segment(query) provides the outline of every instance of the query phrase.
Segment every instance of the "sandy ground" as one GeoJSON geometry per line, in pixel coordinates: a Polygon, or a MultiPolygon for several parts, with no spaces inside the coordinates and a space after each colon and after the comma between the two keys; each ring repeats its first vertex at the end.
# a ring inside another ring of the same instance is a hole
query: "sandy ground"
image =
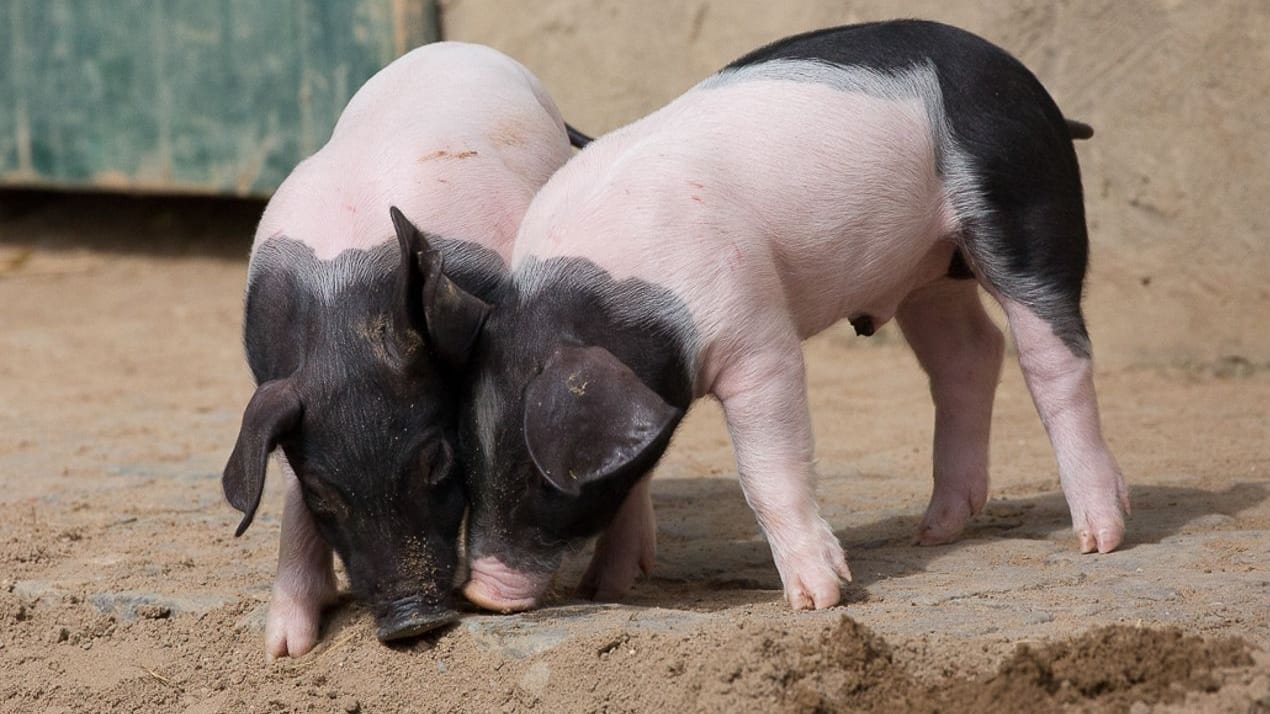
{"type": "Polygon", "coordinates": [[[470,614],[441,636],[391,649],[374,640],[369,613],[347,601],[328,612],[322,645],[310,656],[264,665],[262,623],[275,561],[282,482],[273,474],[256,525],[240,540],[231,536],[238,517],[222,498],[218,477],[251,387],[238,339],[245,254],[260,204],[31,194],[3,197],[0,221],[0,711],[459,711],[828,710],[847,708],[982,711],[986,705],[1146,711],[1268,711],[1270,699],[1270,485],[1270,365],[1235,359],[1180,368],[1131,366],[1097,374],[1107,433],[1133,488],[1134,511],[1126,546],[1109,556],[1080,556],[1070,530],[1052,455],[1014,362],[1006,362],[994,422],[992,499],[959,543],[923,549],[909,544],[928,494],[932,409],[916,362],[891,326],[869,341],[835,329],[807,344],[824,511],[846,546],[854,575],[845,606],[818,613],[790,613],[781,601],[778,577],[737,485],[718,407],[703,403],[690,415],[653,482],[660,541],[659,565],[623,605],[593,605],[568,598],[587,557],[579,553],[559,579],[554,607],[519,617],[470,614]]]}

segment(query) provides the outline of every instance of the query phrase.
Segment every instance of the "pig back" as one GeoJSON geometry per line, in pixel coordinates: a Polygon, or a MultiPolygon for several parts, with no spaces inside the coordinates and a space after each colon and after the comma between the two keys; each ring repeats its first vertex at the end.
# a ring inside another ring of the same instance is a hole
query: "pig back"
{"type": "Polygon", "coordinates": [[[792,323],[799,337],[810,336],[855,310],[898,301],[936,241],[956,227],[935,160],[939,136],[938,112],[919,77],[900,78],[901,86],[870,86],[890,80],[869,75],[853,84],[814,75],[794,75],[765,66],[761,72],[741,70],[709,80],[653,115],[600,139],[556,174],[535,200],[525,218],[513,255],[514,267],[527,257],[575,256],[595,263],[617,279],[636,278],[670,289],[687,304],[704,348],[723,335],[769,339],[764,330],[785,329],[792,323]]]}
{"type": "Polygon", "coordinates": [[[560,113],[535,77],[518,63],[492,49],[476,45],[448,42],[421,46],[381,70],[356,93],[341,116],[328,143],[294,170],[272,199],[255,234],[257,242],[283,234],[311,245],[319,258],[328,259],[349,248],[369,248],[393,237],[386,209],[395,204],[427,233],[454,239],[474,241],[505,256],[524,211],[537,188],[571,155],[560,113]]]}

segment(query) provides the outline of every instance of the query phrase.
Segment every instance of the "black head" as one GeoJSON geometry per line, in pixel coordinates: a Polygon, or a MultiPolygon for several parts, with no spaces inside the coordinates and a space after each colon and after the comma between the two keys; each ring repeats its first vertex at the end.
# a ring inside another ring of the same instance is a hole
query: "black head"
{"type": "Polygon", "coordinates": [[[471,396],[461,405],[460,434],[462,449],[471,466],[469,473],[470,506],[467,544],[473,572],[466,593],[476,603],[492,609],[523,609],[537,602],[565,552],[609,525],[634,485],[650,471],[665,450],[684,410],[688,396],[679,387],[684,373],[672,343],[656,330],[626,330],[610,323],[611,312],[589,300],[558,302],[556,297],[538,295],[528,305],[502,304],[482,333],[473,356],[471,396]]]}
{"type": "Polygon", "coordinates": [[[230,503],[245,514],[236,534],[249,527],[261,498],[268,455],[280,447],[298,478],[305,500],[322,536],[344,560],[354,592],[375,607],[381,640],[412,636],[454,619],[448,602],[457,563],[457,537],[465,505],[461,463],[457,457],[455,373],[463,367],[490,307],[460,288],[445,272],[443,256],[394,208],[398,246],[345,251],[331,261],[318,261],[307,246],[287,239],[272,239],[257,249],[247,299],[246,336],[249,360],[260,384],[245,412],[239,437],[224,473],[223,488],[230,503]]]}

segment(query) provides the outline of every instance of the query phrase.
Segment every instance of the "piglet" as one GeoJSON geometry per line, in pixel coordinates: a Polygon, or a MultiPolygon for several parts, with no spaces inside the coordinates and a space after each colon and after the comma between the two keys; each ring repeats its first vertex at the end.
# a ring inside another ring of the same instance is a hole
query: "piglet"
{"type": "Polygon", "coordinates": [[[470,463],[469,600],[503,612],[536,606],[567,548],[601,534],[580,593],[604,599],[620,596],[655,559],[655,532],[647,478],[691,401],[708,393],[722,402],[744,494],[769,542],[790,605],[797,609],[831,607],[850,575],[840,542],[820,515],[813,493],[813,443],[800,342],[845,318],[864,336],[895,318],[928,375],[935,408],[934,491],[917,537],[925,544],[950,542],[985,503],[988,486],[988,439],[994,391],[1003,357],[1003,337],[980,305],[979,286],[1005,308],[1029,388],[1053,444],[1081,551],[1111,552],[1121,542],[1128,505],[1125,483],[1100,430],[1088,336],[1080,305],[1088,248],[1080,175],[1071,135],[1087,136],[1089,127],[1067,121],[1035,76],[1005,51],[965,31],[932,22],[898,21],[833,28],[783,39],[741,58],[656,113],[601,138],[570,161],[534,199],[517,238],[508,280],[487,298],[497,306],[474,345],[470,397],[462,403],[459,439],[470,463]]]}
{"type": "Polygon", "coordinates": [[[303,655],[317,642],[321,608],[336,596],[332,547],[347,567],[351,588],[373,608],[381,641],[414,636],[454,620],[450,599],[458,558],[456,544],[465,502],[455,436],[454,372],[462,369],[490,306],[479,297],[505,270],[513,237],[533,194],[570,155],[569,136],[553,101],[526,67],[487,47],[447,42],[417,48],[378,72],[353,96],[325,146],[295,169],[270,200],[259,225],[249,267],[245,315],[245,351],[258,387],[246,409],[240,433],[222,478],[225,495],[244,515],[237,534],[249,527],[260,501],[268,457],[276,448],[287,485],[277,574],[265,629],[267,657],[303,655]]]}

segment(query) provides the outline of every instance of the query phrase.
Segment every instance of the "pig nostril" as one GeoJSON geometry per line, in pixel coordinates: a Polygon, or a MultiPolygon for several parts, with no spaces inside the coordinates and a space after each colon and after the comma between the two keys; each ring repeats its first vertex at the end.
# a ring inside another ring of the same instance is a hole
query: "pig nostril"
{"type": "Polygon", "coordinates": [[[381,624],[377,630],[377,638],[383,642],[402,640],[419,636],[456,621],[459,613],[447,610],[388,624],[381,624]]]}
{"type": "Polygon", "coordinates": [[[470,566],[469,581],[463,586],[463,594],[471,602],[481,608],[497,612],[507,613],[528,610],[537,606],[538,602],[549,587],[551,572],[524,572],[508,567],[494,557],[485,556],[474,559],[470,566]]]}
{"type": "Polygon", "coordinates": [[[533,597],[510,597],[481,581],[470,581],[464,586],[463,594],[472,604],[489,611],[507,614],[533,609],[537,604],[537,599],[533,597]]]}
{"type": "Polygon", "coordinates": [[[458,620],[458,613],[445,606],[429,603],[418,597],[412,597],[376,606],[377,637],[380,641],[387,642],[416,637],[454,622],[458,620]]]}

